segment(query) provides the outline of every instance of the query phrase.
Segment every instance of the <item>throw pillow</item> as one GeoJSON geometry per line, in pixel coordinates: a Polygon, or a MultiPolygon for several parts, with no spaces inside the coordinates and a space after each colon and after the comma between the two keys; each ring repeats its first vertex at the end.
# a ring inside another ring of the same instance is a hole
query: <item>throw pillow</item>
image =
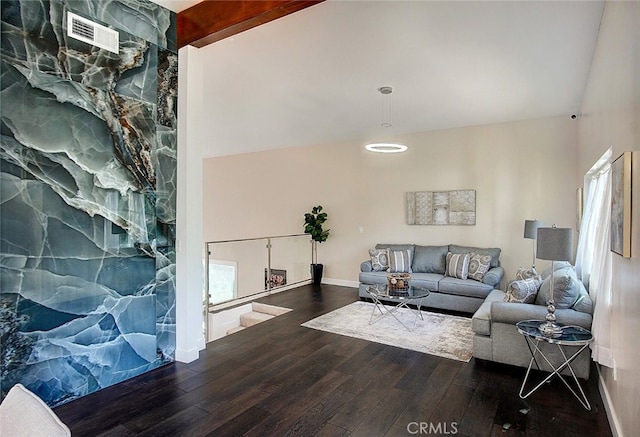
{"type": "Polygon", "coordinates": [[[586,313],[593,314],[593,302],[590,297],[586,289],[580,280],[578,284],[579,286],[580,292],[578,297],[576,301],[573,305],[572,308],[577,311],[586,313]]]}
{"type": "Polygon", "coordinates": [[[517,272],[516,275],[515,279],[517,280],[521,280],[531,278],[538,276],[538,274],[534,267],[528,268],[520,267],[517,272]]]}
{"type": "Polygon", "coordinates": [[[445,275],[451,277],[462,279],[467,279],[469,270],[469,254],[455,254],[448,252],[446,260],[446,270],[445,275]]]}
{"type": "Polygon", "coordinates": [[[547,266],[543,271],[542,276],[543,280],[551,276],[552,266],[554,271],[567,268],[573,268],[573,266],[567,261],[556,261],[547,266]]]}
{"type": "Polygon", "coordinates": [[[412,262],[412,271],[415,273],[433,273],[444,274],[446,266],[446,255],[448,251],[448,246],[424,246],[416,245],[414,251],[412,262]]]}
{"type": "Polygon", "coordinates": [[[530,278],[517,280],[510,283],[506,292],[504,300],[506,302],[513,302],[530,304],[534,303],[540,286],[542,284],[542,280],[541,276],[537,276],[530,278]]]}
{"type": "Polygon", "coordinates": [[[455,254],[473,253],[491,256],[492,259],[491,264],[491,268],[498,267],[500,264],[499,260],[501,249],[499,248],[485,248],[465,246],[453,245],[449,245],[449,251],[455,254]]]}
{"type": "Polygon", "coordinates": [[[371,259],[372,269],[374,271],[387,271],[389,268],[389,249],[370,249],[369,254],[371,259]]]}
{"type": "Polygon", "coordinates": [[[411,273],[411,252],[408,250],[391,250],[389,253],[389,272],[394,273],[411,273]]]}
{"type": "MultiPolygon", "coordinates": [[[[553,292],[554,302],[554,306],[558,309],[562,309],[571,308],[579,297],[580,289],[576,274],[572,267],[561,269],[554,271],[554,288],[553,292]]],[[[536,305],[547,305],[551,295],[551,274],[543,280],[543,281],[535,301],[536,305]]]]}
{"type": "Polygon", "coordinates": [[[486,273],[487,273],[490,267],[491,260],[491,256],[473,253],[470,253],[469,268],[468,277],[475,280],[482,282],[486,273]]]}

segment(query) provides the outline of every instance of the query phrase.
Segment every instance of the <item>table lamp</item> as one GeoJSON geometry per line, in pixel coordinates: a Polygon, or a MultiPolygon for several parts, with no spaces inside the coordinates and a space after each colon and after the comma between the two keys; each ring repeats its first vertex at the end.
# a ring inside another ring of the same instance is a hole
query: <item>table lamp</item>
{"type": "Polygon", "coordinates": [[[532,245],[533,255],[532,268],[535,269],[536,249],[537,229],[545,225],[544,222],[537,220],[525,220],[524,234],[524,238],[534,240],[532,245]]]}
{"type": "Polygon", "coordinates": [[[554,261],[571,261],[573,256],[573,230],[570,228],[558,228],[554,226],[552,227],[542,227],[537,229],[537,258],[547,260],[551,260],[551,267],[550,296],[547,308],[548,312],[543,323],[539,327],[540,332],[544,335],[550,337],[557,337],[562,335],[562,329],[556,323],[554,299],[554,261]]]}

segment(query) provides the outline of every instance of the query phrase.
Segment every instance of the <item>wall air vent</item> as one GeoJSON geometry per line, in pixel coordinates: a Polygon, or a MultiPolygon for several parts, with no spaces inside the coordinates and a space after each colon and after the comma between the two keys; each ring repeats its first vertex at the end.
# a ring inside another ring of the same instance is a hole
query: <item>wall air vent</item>
{"type": "Polygon", "coordinates": [[[88,43],[117,54],[119,51],[119,32],[86,19],[70,12],[67,12],[67,35],[73,38],[88,43]]]}

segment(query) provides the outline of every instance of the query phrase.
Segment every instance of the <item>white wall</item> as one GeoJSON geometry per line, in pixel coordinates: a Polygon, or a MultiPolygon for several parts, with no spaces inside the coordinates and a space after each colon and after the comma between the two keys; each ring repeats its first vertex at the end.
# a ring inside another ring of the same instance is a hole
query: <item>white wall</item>
{"type": "MultiPolygon", "coordinates": [[[[579,178],[583,175],[590,167],[609,147],[613,147],[613,160],[625,151],[640,151],[640,2],[608,2],[605,7],[597,45],[582,107],[583,115],[579,124],[579,178]]],[[[606,395],[610,399],[614,426],[619,436],[635,436],[640,428],[640,352],[637,336],[640,331],[640,215],[636,212],[640,201],[640,180],[636,174],[632,190],[634,210],[632,220],[634,258],[626,259],[613,254],[612,351],[617,370],[601,367],[606,395]]]]}
{"type": "Polygon", "coordinates": [[[524,220],[536,218],[565,227],[575,227],[575,206],[577,142],[577,123],[566,117],[552,118],[422,133],[401,138],[410,148],[407,153],[393,155],[373,154],[366,151],[360,142],[305,147],[204,159],[204,240],[221,240],[303,232],[303,214],[321,203],[330,216],[326,226],[332,230],[328,241],[319,245],[319,261],[325,264],[325,279],[351,283],[357,282],[360,262],[368,257],[367,250],[377,243],[409,242],[428,245],[453,243],[489,247],[500,247],[503,251],[501,259],[508,276],[513,277],[518,266],[531,265],[532,241],[523,238],[524,220]],[[449,190],[455,189],[477,189],[477,220],[475,226],[410,226],[405,224],[405,195],[406,191],[449,190]]]}
{"type": "Polygon", "coordinates": [[[203,327],[204,320],[203,309],[203,261],[204,245],[202,235],[202,168],[200,164],[202,159],[202,143],[198,128],[201,124],[201,95],[202,75],[201,58],[196,48],[188,46],[179,50],[178,147],[176,241],[176,361],[190,362],[198,358],[200,352],[205,346],[203,327]]]}

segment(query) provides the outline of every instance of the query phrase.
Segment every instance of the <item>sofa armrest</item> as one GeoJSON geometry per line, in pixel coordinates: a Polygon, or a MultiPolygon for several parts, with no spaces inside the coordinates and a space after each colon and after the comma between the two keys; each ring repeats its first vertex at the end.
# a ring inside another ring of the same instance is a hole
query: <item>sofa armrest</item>
{"type": "Polygon", "coordinates": [[[372,265],[370,259],[369,261],[365,261],[361,263],[360,267],[360,271],[363,272],[372,272],[373,270],[372,265]]]}
{"type": "Polygon", "coordinates": [[[502,280],[504,276],[504,269],[499,266],[490,269],[485,275],[482,282],[489,285],[493,286],[495,289],[499,285],[502,280]]]}
{"type": "MultiPolygon", "coordinates": [[[[491,302],[491,323],[501,323],[514,325],[518,322],[526,320],[544,320],[547,313],[547,307],[539,305],[509,302],[491,302]]],[[[559,323],[571,325],[577,325],[587,329],[591,329],[592,317],[589,313],[583,313],[570,309],[557,309],[555,313],[559,323]]]]}

